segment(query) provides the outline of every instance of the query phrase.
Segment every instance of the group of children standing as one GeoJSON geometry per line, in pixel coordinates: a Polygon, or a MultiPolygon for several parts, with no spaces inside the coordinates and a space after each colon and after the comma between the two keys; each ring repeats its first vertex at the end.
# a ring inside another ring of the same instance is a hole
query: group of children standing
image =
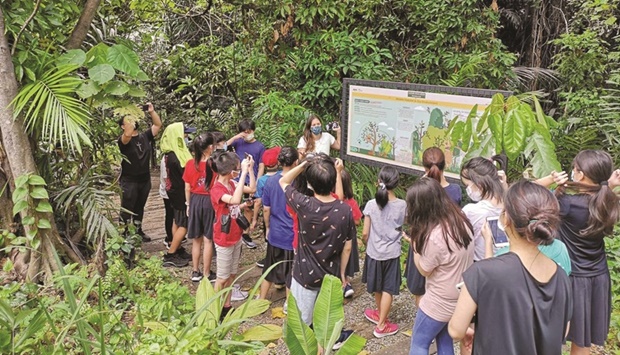
{"type": "MultiPolygon", "coordinates": [[[[610,278],[606,262],[603,238],[610,235],[620,216],[620,206],[612,188],[620,184],[620,171],[613,171],[611,157],[600,151],[583,151],[574,159],[572,182],[561,172],[535,182],[519,182],[508,188],[505,178],[492,161],[478,157],[464,163],[460,178],[472,203],[461,208],[461,188],[444,178],[445,158],[440,148],[430,148],[423,152],[423,164],[427,174],[409,187],[404,201],[393,193],[400,183],[398,170],[387,165],[378,172],[376,198],[367,202],[362,212],[353,197],[351,179],[340,159],[332,159],[321,150],[339,148],[339,140],[320,130],[320,118],[311,117],[298,147],[267,148],[255,140],[253,122],[245,120],[239,124],[240,133],[227,141],[220,132],[203,133],[193,141],[191,154],[183,141],[183,126],[169,125],[162,138],[164,186],[171,204],[174,223],[169,252],[164,257],[164,263],[179,267],[187,258],[179,247],[185,232],[192,241],[192,281],[199,281],[205,274],[219,289],[231,286],[237,274],[245,225],[236,222],[248,207],[251,229],[255,227],[261,204],[267,245],[265,258],[261,263],[266,270],[276,264],[265,277],[259,296],[264,299],[273,283],[294,295],[305,323],[312,324],[313,307],[324,276],[329,273],[342,279],[345,297],[353,294],[349,279],[359,270],[356,227],[362,223],[362,242],[367,245],[362,280],[375,299],[375,307],[364,310],[364,317],[374,324],[374,336],[382,337],[398,333],[399,326],[389,321],[390,308],[401,287],[401,240],[411,244],[405,267],[407,286],[416,299],[418,307],[409,354],[426,354],[433,339],[440,354],[453,354],[453,339],[461,339],[461,353],[520,353],[523,348],[539,354],[559,353],[570,320],[569,336],[574,354],[587,353],[591,344],[604,344],[609,329],[610,303],[610,278]],[[495,249],[487,219],[496,217],[510,240],[510,248],[495,249]],[[214,277],[210,265],[215,250],[217,270],[214,277]],[[543,188],[556,183],[555,195],[543,188]],[[244,195],[254,196],[256,200],[245,202],[244,195]],[[227,152],[227,146],[235,146],[235,152],[227,152]],[[181,175],[183,184],[173,181],[181,175]],[[203,269],[199,269],[202,249],[203,269]]],[[[224,303],[224,314],[230,309],[232,300],[248,297],[235,290],[224,303]]],[[[340,345],[351,332],[343,331],[340,345]]]]}

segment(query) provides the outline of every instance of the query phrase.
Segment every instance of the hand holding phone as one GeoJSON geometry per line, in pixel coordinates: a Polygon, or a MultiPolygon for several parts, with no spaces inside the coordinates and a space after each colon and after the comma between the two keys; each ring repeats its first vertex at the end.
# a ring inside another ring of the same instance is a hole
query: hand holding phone
{"type": "Polygon", "coordinates": [[[509,245],[509,241],[507,236],[504,230],[499,227],[499,216],[489,217],[487,219],[488,228],[490,229],[493,241],[494,246],[497,248],[501,248],[509,245]]]}

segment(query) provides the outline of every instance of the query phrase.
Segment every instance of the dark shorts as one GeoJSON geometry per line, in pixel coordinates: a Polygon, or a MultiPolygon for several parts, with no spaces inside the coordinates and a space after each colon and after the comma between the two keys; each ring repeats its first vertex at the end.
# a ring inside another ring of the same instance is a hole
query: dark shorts
{"type": "Polygon", "coordinates": [[[367,284],[367,291],[371,293],[380,292],[386,292],[392,295],[398,295],[399,293],[401,282],[401,277],[400,258],[395,258],[381,261],[375,260],[366,255],[362,277],[362,282],[367,284]]]}
{"type": "Polygon", "coordinates": [[[174,223],[175,223],[177,227],[186,228],[187,228],[188,224],[188,218],[185,210],[182,210],[174,209],[174,223]]]}
{"type": "Polygon", "coordinates": [[[213,239],[213,226],[215,219],[215,214],[210,197],[210,195],[194,194],[192,192],[190,199],[188,223],[188,231],[187,235],[188,239],[192,239],[200,237],[205,237],[211,240],[213,239]]]}
{"type": "Polygon", "coordinates": [[[291,272],[294,255],[294,250],[287,250],[276,247],[268,243],[264,267],[264,271],[268,270],[271,266],[281,261],[284,261],[273,268],[265,278],[265,280],[278,284],[285,284],[289,289],[291,285],[291,272]]]}
{"type": "Polygon", "coordinates": [[[358,242],[357,236],[351,240],[352,244],[351,254],[350,255],[345,272],[345,276],[352,277],[356,274],[355,273],[360,271],[359,262],[359,254],[357,242],[358,242]]]}
{"type": "Polygon", "coordinates": [[[570,276],[572,286],[573,300],[573,313],[570,323],[570,327],[567,339],[580,347],[589,347],[593,344],[604,346],[609,332],[611,311],[611,282],[609,272],[595,277],[588,277],[570,276]]]}
{"type": "Polygon", "coordinates": [[[425,294],[425,286],[426,278],[421,275],[419,271],[415,265],[413,257],[413,250],[410,244],[409,249],[406,261],[405,271],[406,281],[407,287],[412,294],[420,296],[425,294]]]}

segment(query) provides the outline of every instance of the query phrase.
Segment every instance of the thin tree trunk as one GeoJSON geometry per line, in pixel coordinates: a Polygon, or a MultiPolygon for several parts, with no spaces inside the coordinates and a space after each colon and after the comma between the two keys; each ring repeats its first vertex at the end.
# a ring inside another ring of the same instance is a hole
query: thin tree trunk
{"type": "Polygon", "coordinates": [[[87,0],[82,11],[79,19],[66,45],[66,49],[76,49],[80,48],[88,33],[90,26],[100,4],[101,0],[87,0]]]}

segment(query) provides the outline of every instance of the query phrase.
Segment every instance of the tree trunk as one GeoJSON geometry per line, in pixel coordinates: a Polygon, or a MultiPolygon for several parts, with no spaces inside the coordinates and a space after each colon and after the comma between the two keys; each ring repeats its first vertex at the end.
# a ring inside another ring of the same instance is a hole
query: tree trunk
{"type": "Polygon", "coordinates": [[[66,45],[67,50],[80,48],[88,33],[90,26],[100,4],[101,0],[87,0],[85,4],[80,17],[66,45]]]}
{"type": "MultiPolygon", "coordinates": [[[[10,104],[17,94],[18,90],[18,84],[14,72],[11,53],[5,33],[4,15],[0,7],[0,136],[3,150],[6,156],[6,162],[2,162],[2,167],[8,166],[8,170],[3,171],[9,183],[10,191],[14,190],[14,178],[26,174],[37,174],[35,161],[21,117],[14,118],[12,108],[10,104]]],[[[49,258],[53,253],[54,247],[61,247],[66,253],[68,248],[62,241],[59,234],[52,214],[47,214],[43,216],[50,221],[51,229],[39,230],[37,236],[42,241],[39,250],[33,250],[29,252],[19,253],[16,258],[15,268],[19,278],[24,278],[35,281],[44,276],[47,282],[51,276],[50,272],[59,269],[54,258],[49,258]]],[[[25,217],[29,211],[23,211],[21,217],[25,217]]],[[[76,255],[71,255],[74,259],[76,255]]]]}

